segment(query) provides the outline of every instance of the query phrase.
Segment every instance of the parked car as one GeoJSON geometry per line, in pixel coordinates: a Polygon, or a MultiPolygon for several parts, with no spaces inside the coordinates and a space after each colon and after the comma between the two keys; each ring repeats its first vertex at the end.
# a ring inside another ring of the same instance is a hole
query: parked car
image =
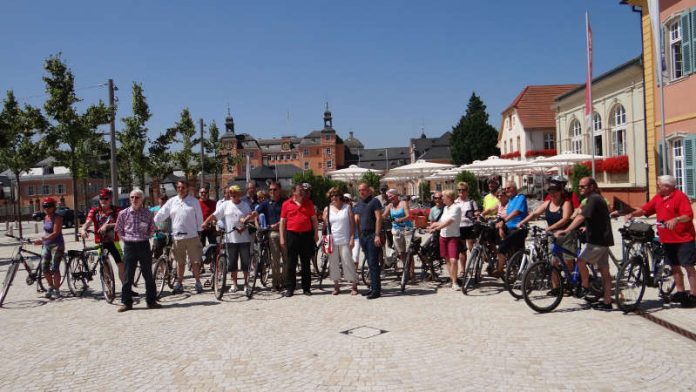
{"type": "MultiPolygon", "coordinates": [[[[75,211],[69,208],[65,207],[57,207],[56,214],[63,216],[63,227],[73,227],[75,224],[75,211]]],[[[37,211],[32,214],[32,219],[36,221],[42,221],[46,215],[44,211],[37,211]]],[[[77,216],[80,222],[84,222],[85,216],[83,212],[78,212],[77,216]]]]}

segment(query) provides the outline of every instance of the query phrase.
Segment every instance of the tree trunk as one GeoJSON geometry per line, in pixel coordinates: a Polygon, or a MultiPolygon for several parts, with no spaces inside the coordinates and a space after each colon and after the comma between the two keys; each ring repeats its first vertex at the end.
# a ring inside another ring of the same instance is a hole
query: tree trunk
{"type": "Polygon", "coordinates": [[[17,211],[18,226],[19,232],[19,238],[23,238],[22,220],[21,213],[21,192],[20,177],[19,172],[16,172],[15,175],[17,187],[16,189],[17,195],[16,201],[17,211]]]}

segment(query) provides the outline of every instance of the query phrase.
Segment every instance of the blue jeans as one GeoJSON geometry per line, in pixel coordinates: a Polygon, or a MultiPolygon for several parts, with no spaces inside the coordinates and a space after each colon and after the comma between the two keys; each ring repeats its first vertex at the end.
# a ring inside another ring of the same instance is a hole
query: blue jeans
{"type": "Polygon", "coordinates": [[[378,260],[378,253],[379,249],[374,245],[375,233],[365,234],[360,234],[360,245],[367,259],[371,282],[370,290],[374,293],[381,293],[380,266],[378,260]]]}

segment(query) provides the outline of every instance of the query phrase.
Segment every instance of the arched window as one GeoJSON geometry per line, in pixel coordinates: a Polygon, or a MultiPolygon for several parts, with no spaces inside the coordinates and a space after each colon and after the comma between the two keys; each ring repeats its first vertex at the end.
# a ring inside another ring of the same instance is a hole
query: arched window
{"type": "Polygon", "coordinates": [[[595,112],[592,117],[593,133],[594,141],[595,145],[595,149],[594,153],[599,156],[603,155],[603,137],[602,120],[600,115],[595,112]]]}
{"type": "Polygon", "coordinates": [[[625,147],[626,141],[626,112],[624,107],[620,104],[619,104],[614,107],[610,113],[610,122],[612,142],[612,155],[625,155],[626,151],[625,147]]]}
{"type": "Polygon", "coordinates": [[[582,128],[580,123],[577,119],[573,119],[570,125],[571,148],[571,152],[580,154],[582,151],[582,128]]]}

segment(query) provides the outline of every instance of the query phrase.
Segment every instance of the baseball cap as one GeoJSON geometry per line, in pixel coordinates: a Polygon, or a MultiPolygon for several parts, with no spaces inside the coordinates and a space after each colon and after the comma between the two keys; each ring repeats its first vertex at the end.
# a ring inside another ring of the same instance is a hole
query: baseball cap
{"type": "Polygon", "coordinates": [[[306,183],[302,183],[302,188],[306,190],[311,190],[312,188],[311,184],[304,182],[306,183]]]}
{"type": "Polygon", "coordinates": [[[50,197],[47,197],[42,199],[42,207],[46,208],[49,207],[55,207],[56,205],[56,200],[50,197]]]}
{"type": "Polygon", "coordinates": [[[106,188],[102,188],[99,192],[99,197],[101,198],[106,197],[110,197],[112,196],[112,192],[110,189],[106,188]]]}

